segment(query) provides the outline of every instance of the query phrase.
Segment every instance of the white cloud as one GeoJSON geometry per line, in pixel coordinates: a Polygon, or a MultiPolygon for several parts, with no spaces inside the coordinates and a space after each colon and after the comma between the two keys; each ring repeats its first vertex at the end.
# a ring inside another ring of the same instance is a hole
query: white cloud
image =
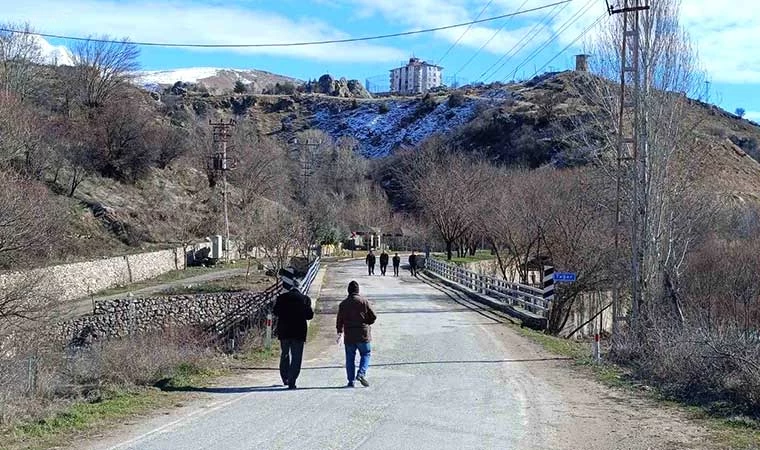
{"type": "MultiPolygon", "coordinates": [[[[35,27],[52,33],[79,35],[89,34],[128,37],[135,41],[186,42],[209,44],[293,42],[350,38],[350,36],[326,23],[308,19],[292,19],[273,13],[220,4],[206,5],[190,2],[169,1],[160,3],[148,0],[140,0],[133,2],[86,0],[72,0],[64,2],[57,0],[36,0],[32,2],[16,2],[12,8],[4,10],[3,20],[17,22],[28,21],[35,27]]],[[[237,49],[238,52],[286,56],[324,61],[361,62],[383,62],[403,59],[407,53],[392,47],[367,43],[346,43],[311,46],[237,49]]]]}
{"type": "Polygon", "coordinates": [[[732,0],[728,2],[717,2],[713,0],[689,0],[682,3],[682,21],[695,43],[701,60],[713,81],[738,84],[751,83],[760,83],[760,42],[757,38],[760,34],[760,3],[756,0],[732,0]]]}

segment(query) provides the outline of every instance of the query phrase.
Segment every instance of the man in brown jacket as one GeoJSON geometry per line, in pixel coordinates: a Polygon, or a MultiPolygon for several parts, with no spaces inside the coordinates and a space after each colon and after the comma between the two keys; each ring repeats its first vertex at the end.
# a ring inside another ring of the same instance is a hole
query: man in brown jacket
{"type": "Polygon", "coordinates": [[[369,383],[366,379],[366,374],[369,367],[371,350],[371,325],[376,321],[376,316],[368,300],[359,295],[359,284],[355,281],[351,281],[348,286],[348,297],[340,303],[336,323],[339,341],[343,336],[346,356],[346,369],[348,381],[348,387],[354,387],[354,380],[358,380],[363,386],[368,387],[369,383]],[[357,350],[360,355],[360,362],[358,372],[355,367],[355,358],[357,350]]]}

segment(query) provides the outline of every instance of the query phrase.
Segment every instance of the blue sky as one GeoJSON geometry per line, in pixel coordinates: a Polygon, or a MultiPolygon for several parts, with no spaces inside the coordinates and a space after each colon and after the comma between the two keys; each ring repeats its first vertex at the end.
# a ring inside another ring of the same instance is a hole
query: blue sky
{"type": "MultiPolygon", "coordinates": [[[[490,1],[482,0],[194,0],[177,1],[125,0],[37,0],[28,2],[0,0],[3,21],[27,21],[39,31],[82,36],[107,34],[139,41],[211,43],[258,43],[304,41],[364,36],[446,25],[474,19],[490,1]]],[[[256,68],[303,79],[316,78],[325,73],[381,83],[386,79],[388,70],[413,55],[443,65],[446,79],[456,76],[463,81],[489,81],[528,77],[541,68],[560,70],[572,67],[574,53],[582,51],[582,39],[547,64],[591,23],[604,14],[605,0],[574,0],[569,4],[517,17],[472,26],[463,37],[464,28],[402,38],[325,46],[235,50],[206,50],[143,48],[140,61],[144,70],[196,67],[256,68]],[[520,52],[511,52],[506,64],[499,70],[486,71],[536,26],[537,34],[520,52]],[[531,54],[573,17],[579,17],[560,34],[557,40],[531,58],[531,54]],[[459,39],[459,43],[441,60],[449,47],[459,39]]],[[[694,40],[711,83],[710,100],[731,111],[738,107],[745,108],[748,115],[760,121],[760,15],[760,0],[732,0],[730,8],[713,0],[683,0],[682,21],[694,40]]],[[[504,14],[551,3],[556,0],[492,0],[482,17],[504,14]]],[[[55,45],[68,45],[64,41],[50,40],[55,45]]]]}

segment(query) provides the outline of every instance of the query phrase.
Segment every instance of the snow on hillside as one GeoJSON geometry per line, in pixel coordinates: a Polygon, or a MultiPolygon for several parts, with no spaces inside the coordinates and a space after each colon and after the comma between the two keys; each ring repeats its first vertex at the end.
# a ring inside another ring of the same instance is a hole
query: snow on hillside
{"type": "Polygon", "coordinates": [[[178,69],[140,72],[135,80],[139,84],[156,84],[171,85],[178,81],[190,83],[197,83],[199,80],[216,76],[219,71],[224,70],[219,68],[203,67],[197,67],[195,68],[186,68],[178,69]]]}
{"type": "Polygon", "coordinates": [[[56,46],[51,44],[43,38],[38,36],[33,36],[33,37],[40,49],[43,60],[46,64],[71,66],[74,65],[72,53],[66,46],[56,46]]]}
{"type": "Polygon", "coordinates": [[[450,108],[445,101],[429,112],[419,112],[420,102],[408,100],[391,100],[384,102],[388,109],[386,113],[380,113],[380,103],[375,102],[361,105],[357,108],[335,111],[333,107],[326,105],[314,113],[311,126],[324,130],[334,137],[351,136],[357,139],[361,145],[361,150],[364,155],[371,158],[378,158],[390,155],[395,149],[404,145],[415,145],[437,133],[451,130],[471,120],[476,114],[478,105],[486,102],[479,99],[469,99],[459,107],[450,108]]]}

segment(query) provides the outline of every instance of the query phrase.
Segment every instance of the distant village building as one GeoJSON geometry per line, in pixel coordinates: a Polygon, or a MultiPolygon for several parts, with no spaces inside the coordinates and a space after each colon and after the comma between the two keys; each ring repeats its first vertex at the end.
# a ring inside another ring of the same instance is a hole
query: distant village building
{"type": "Polygon", "coordinates": [[[409,63],[405,66],[390,70],[390,90],[392,93],[407,94],[416,94],[425,93],[431,89],[442,86],[442,73],[443,67],[428,63],[417,58],[410,58],[409,63]]]}

